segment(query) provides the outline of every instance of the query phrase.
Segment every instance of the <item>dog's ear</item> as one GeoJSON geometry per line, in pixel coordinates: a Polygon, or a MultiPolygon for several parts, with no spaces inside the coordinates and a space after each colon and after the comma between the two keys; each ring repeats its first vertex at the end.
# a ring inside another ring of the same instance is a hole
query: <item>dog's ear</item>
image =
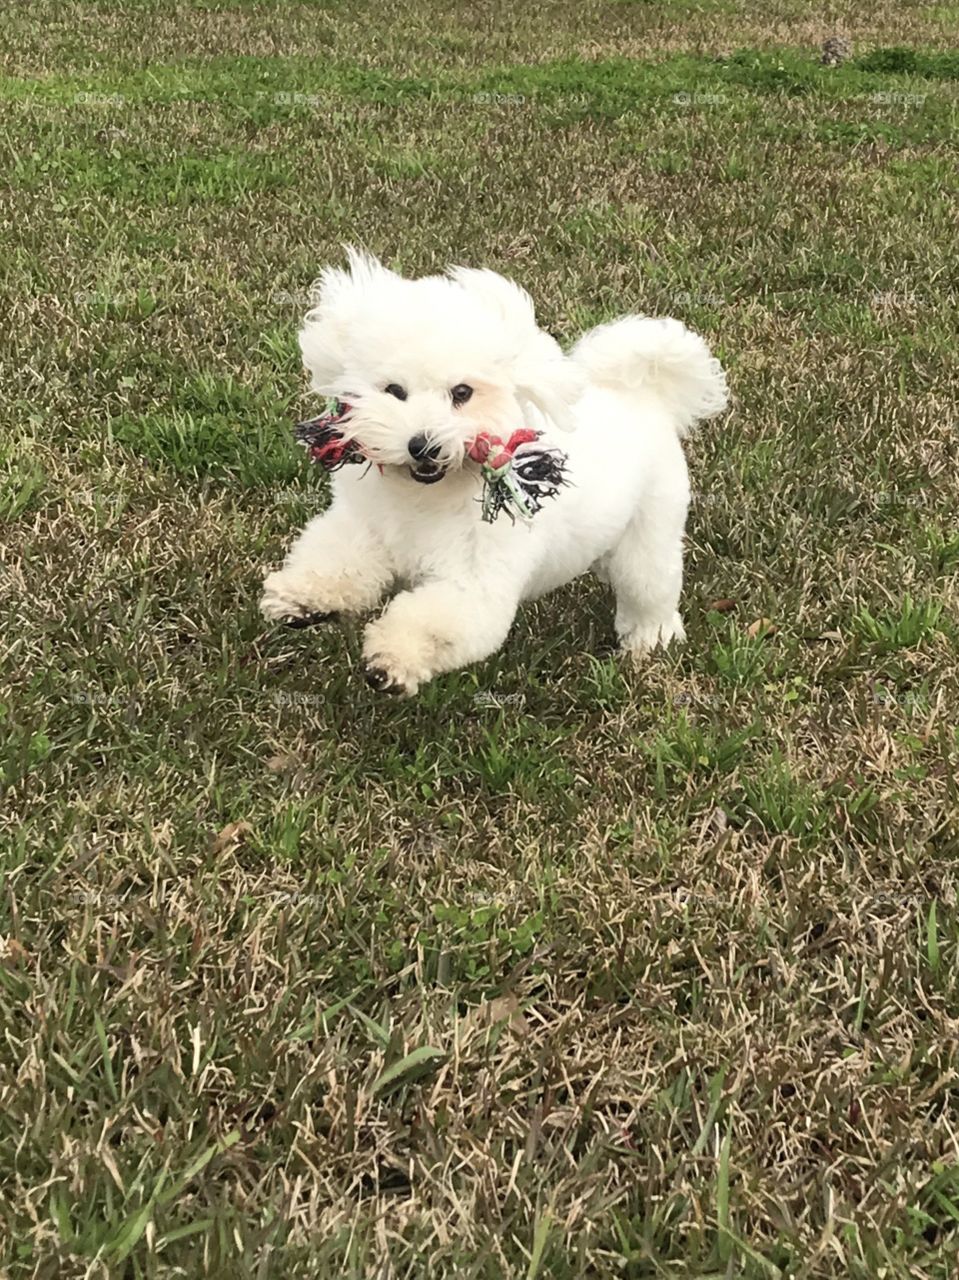
{"type": "Polygon", "coordinates": [[[327,394],[336,394],[343,391],[337,382],[343,371],[345,342],[358,304],[368,299],[378,286],[395,281],[399,278],[375,258],[352,246],[346,246],[348,268],[326,267],[313,285],[311,291],[312,303],[299,334],[299,342],[304,363],[311,374],[311,383],[314,390],[327,394]]]}
{"type": "Polygon", "coordinates": [[[449,277],[496,315],[502,327],[504,345],[509,352],[512,377],[519,401],[540,411],[562,429],[567,430],[573,427],[571,408],[581,393],[584,382],[582,372],[563,352],[556,340],[537,326],[533,301],[524,289],[491,270],[456,267],[449,271],[449,277]]]}

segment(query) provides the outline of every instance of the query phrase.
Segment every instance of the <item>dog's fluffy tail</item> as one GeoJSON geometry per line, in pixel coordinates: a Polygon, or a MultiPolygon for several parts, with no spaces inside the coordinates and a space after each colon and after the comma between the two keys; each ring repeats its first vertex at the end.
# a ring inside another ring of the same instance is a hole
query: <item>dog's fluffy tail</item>
{"type": "Polygon", "coordinates": [[[718,360],[713,357],[703,339],[677,320],[632,316],[601,325],[586,333],[572,349],[571,356],[584,370],[593,383],[599,386],[656,397],[670,415],[680,436],[685,436],[696,422],[716,415],[727,406],[728,394],[725,374],[718,360]]]}

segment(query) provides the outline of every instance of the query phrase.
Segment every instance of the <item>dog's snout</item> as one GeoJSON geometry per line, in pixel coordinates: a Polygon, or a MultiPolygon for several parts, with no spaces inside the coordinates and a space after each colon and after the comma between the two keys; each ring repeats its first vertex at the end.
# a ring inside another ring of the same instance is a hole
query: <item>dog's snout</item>
{"type": "Polygon", "coordinates": [[[417,434],[408,441],[408,452],[415,461],[435,460],[440,452],[440,445],[431,443],[425,434],[417,434]]]}

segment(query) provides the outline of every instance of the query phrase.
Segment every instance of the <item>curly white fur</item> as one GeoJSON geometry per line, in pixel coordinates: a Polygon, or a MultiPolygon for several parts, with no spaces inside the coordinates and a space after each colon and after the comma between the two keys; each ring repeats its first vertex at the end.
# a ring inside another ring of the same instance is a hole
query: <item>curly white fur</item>
{"type": "Polygon", "coordinates": [[[351,250],[348,270],[325,270],[299,339],[314,389],[352,404],[350,430],[378,466],[345,468],[334,476],[332,506],[306,526],[281,569],[267,576],[261,607],[266,617],[293,623],[333,612],[369,612],[396,586],[401,588],[365,633],[364,654],[370,679],[377,685],[412,694],[433,676],[484,658],[502,645],[519,605],[592,569],[612,585],[616,598],[616,629],[623,648],[636,656],[684,635],[678,607],[682,576],[682,542],[690,489],[680,438],[699,420],[720,412],[727,403],[725,376],[701,338],[676,321],[633,316],[600,326],[582,337],[568,356],[536,324],[532,301],[522,289],[491,271],[455,268],[446,275],[407,281],[373,259],[351,250]],[[465,444],[482,430],[506,437],[523,425],[543,432],[543,442],[567,453],[569,484],[528,523],[481,522],[479,468],[465,458],[465,444]],[[434,484],[417,483],[408,442],[425,435],[444,474],[434,484]],[[461,383],[473,389],[467,402],[455,405],[450,390],[461,383]]]}

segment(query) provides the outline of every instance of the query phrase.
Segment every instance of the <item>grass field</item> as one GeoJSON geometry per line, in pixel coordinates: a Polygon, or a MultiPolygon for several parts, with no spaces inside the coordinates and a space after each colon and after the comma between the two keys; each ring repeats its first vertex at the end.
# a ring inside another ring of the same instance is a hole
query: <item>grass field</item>
{"type": "Polygon", "coordinates": [[[0,1275],[15,1277],[744,1277],[954,1278],[959,1258],[957,642],[957,53],[948,47],[959,7],[935,6],[596,0],[482,6],[127,1],[18,5],[0,21],[5,429],[0,446],[4,802],[0,862],[0,1275]],[[261,579],[327,489],[290,441],[290,419],[308,409],[295,335],[312,279],[351,240],[411,273],[462,261],[508,272],[534,292],[544,325],[569,341],[585,326],[630,309],[678,316],[704,333],[729,370],[735,408],[693,441],[685,648],[634,671],[610,653],[611,603],[600,587],[583,581],[525,611],[502,653],[403,702],[381,700],[357,677],[359,624],[293,633],[266,630],[255,608],[261,579]],[[838,31],[853,47],[841,67],[819,66],[821,42],[838,31]]]}

